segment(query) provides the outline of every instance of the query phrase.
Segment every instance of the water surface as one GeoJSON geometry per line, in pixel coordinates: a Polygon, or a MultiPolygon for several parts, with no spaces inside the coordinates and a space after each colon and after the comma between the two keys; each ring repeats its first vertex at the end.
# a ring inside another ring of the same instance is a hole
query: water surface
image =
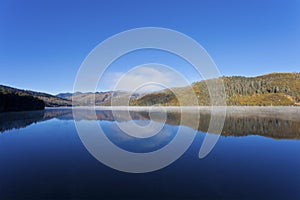
{"type": "MultiPolygon", "coordinates": [[[[202,113],[196,133],[196,137],[189,149],[175,162],[163,169],[153,172],[141,174],[124,173],[110,168],[97,161],[85,148],[78,136],[70,109],[48,109],[41,111],[0,114],[0,199],[166,199],[300,199],[300,119],[297,112],[284,115],[277,112],[265,114],[258,113],[228,114],[222,134],[213,151],[203,159],[199,159],[198,153],[209,124],[210,117],[209,113],[202,113]]],[[[124,134],[118,127],[111,110],[98,110],[96,116],[90,116],[88,111],[81,110],[82,118],[79,122],[88,124],[92,120],[97,120],[108,138],[117,146],[131,152],[141,153],[154,151],[163,147],[172,141],[181,125],[190,128],[188,124],[180,124],[180,113],[173,111],[168,112],[166,122],[159,134],[149,138],[140,139],[124,134]]],[[[131,115],[134,121],[142,125],[149,123],[150,117],[148,111],[132,111],[131,115]]],[[[132,122],[121,110],[118,117],[118,122],[125,123],[132,122]]],[[[162,123],[159,118],[151,118],[156,123],[162,123]]],[[[192,112],[189,117],[194,117],[192,112]]]]}

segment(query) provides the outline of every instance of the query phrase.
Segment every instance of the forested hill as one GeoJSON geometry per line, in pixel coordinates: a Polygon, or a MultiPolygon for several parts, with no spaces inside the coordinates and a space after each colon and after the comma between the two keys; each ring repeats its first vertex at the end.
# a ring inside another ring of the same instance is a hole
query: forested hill
{"type": "Polygon", "coordinates": [[[2,112],[21,111],[40,110],[44,109],[45,105],[45,104],[43,101],[36,98],[32,96],[22,96],[15,94],[4,94],[0,93],[0,113],[2,112]]]}
{"type": "Polygon", "coordinates": [[[10,87],[6,86],[0,85],[0,94],[5,95],[15,95],[20,96],[20,99],[26,99],[21,97],[28,96],[33,97],[37,99],[41,100],[44,102],[45,106],[51,107],[60,106],[71,106],[72,104],[73,103],[69,100],[64,99],[56,96],[44,93],[27,90],[23,90],[10,87]]]}
{"type": "MultiPolygon", "coordinates": [[[[244,77],[240,76],[224,77],[221,78],[225,88],[227,105],[250,105],[248,106],[257,105],[265,106],[274,105],[272,106],[281,105],[300,105],[300,73],[272,73],[270,74],[254,77],[244,77]]],[[[176,90],[180,99],[184,99],[186,103],[185,105],[189,105],[189,95],[186,95],[187,88],[174,88],[148,94],[132,101],[132,105],[148,106],[155,105],[178,106],[179,104],[175,95],[171,90],[176,90]]],[[[210,105],[210,99],[208,90],[205,81],[200,81],[191,85],[196,94],[200,106],[210,105]]]]}

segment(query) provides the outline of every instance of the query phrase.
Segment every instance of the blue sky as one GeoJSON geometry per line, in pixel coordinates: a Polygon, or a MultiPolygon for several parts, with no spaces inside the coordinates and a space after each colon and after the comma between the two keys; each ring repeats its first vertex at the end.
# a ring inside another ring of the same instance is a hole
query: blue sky
{"type": "MultiPolygon", "coordinates": [[[[129,29],[141,27],[162,27],[177,30],[193,38],[206,49],[217,65],[222,75],[239,75],[250,76],[273,72],[300,72],[300,0],[265,0],[260,1],[252,0],[226,0],[221,1],[209,0],[187,1],[110,1],[68,1],[62,0],[28,1],[0,0],[0,84],[9,85],[15,87],[40,91],[56,94],[60,92],[72,91],[76,74],[83,60],[94,47],[102,41],[115,34],[129,29]]],[[[122,60],[110,68],[109,75],[121,74],[135,65],[145,62],[172,63],[174,68],[185,75],[193,81],[199,79],[189,68],[172,56],[157,52],[139,52],[122,60]]],[[[108,82],[99,85],[99,90],[106,90],[110,87],[108,82]]]]}

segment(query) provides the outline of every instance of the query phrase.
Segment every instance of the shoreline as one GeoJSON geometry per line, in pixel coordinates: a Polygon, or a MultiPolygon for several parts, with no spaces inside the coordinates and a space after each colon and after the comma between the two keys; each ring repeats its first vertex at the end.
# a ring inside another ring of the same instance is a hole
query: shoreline
{"type": "Polygon", "coordinates": [[[216,112],[220,111],[226,111],[226,113],[234,113],[257,112],[261,113],[272,112],[274,113],[274,111],[281,113],[294,112],[300,112],[300,106],[213,106],[181,106],[183,107],[177,106],[97,106],[93,107],[87,106],[78,106],[74,107],[45,107],[45,109],[63,109],[86,110],[105,110],[136,111],[195,111],[207,111],[211,112],[212,111],[216,112]]]}
{"type": "MultiPolygon", "coordinates": [[[[74,109],[72,110],[77,112],[84,111],[114,111],[127,112],[125,111],[134,112],[182,112],[194,114],[197,112],[204,115],[211,115],[212,113],[216,116],[224,116],[230,117],[228,116],[237,117],[252,117],[256,118],[257,117],[275,118],[296,121],[300,120],[300,106],[215,106],[214,108],[209,106],[187,106],[183,107],[169,106],[153,106],[149,107],[145,106],[115,106],[111,107],[111,106],[86,107],[82,106],[83,107],[66,107],[62,108],[57,106],[56,109],[74,109]]],[[[46,107],[45,109],[54,109],[56,108],[50,108],[46,107]]]]}

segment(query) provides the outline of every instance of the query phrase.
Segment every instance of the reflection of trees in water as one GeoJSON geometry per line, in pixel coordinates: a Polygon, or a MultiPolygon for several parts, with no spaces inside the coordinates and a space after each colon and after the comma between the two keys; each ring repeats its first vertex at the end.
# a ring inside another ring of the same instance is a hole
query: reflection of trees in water
{"type": "Polygon", "coordinates": [[[226,117],[224,128],[222,134],[223,135],[243,136],[248,135],[260,135],[273,138],[282,139],[280,138],[291,139],[300,139],[300,122],[294,121],[270,118],[262,118],[256,117],[246,118],[226,117]]]}
{"type": "MultiPolygon", "coordinates": [[[[231,115],[227,115],[222,133],[222,135],[227,136],[236,136],[259,135],[269,137],[277,139],[300,139],[300,118],[294,117],[293,116],[293,120],[288,120],[280,119],[274,116],[272,118],[271,116],[265,117],[255,116],[254,117],[252,113],[251,116],[243,115],[231,115]]],[[[198,130],[202,132],[207,132],[209,126],[211,114],[200,114],[200,119],[199,123],[198,130]]],[[[173,125],[180,125],[180,120],[181,114],[177,112],[168,112],[167,119],[166,123],[173,125]]],[[[196,119],[196,113],[191,112],[188,116],[190,120],[184,120],[188,122],[182,125],[193,127],[193,120],[196,119]]],[[[144,112],[139,113],[145,117],[148,115],[144,112]]]]}
{"type": "Polygon", "coordinates": [[[67,113],[73,112],[69,109],[63,109],[57,110],[59,109],[47,110],[31,111],[17,112],[1,113],[0,116],[0,132],[2,132],[13,129],[17,129],[24,128],[34,123],[47,120],[56,117],[61,116],[67,113]]]}
{"type": "MultiPolygon", "coordinates": [[[[241,115],[231,114],[226,117],[222,135],[229,136],[261,135],[262,136],[280,139],[300,139],[300,120],[298,116],[289,116],[288,120],[281,117],[276,117],[275,115],[265,116],[256,116],[252,114],[250,115],[245,114],[241,115]]],[[[16,128],[17,129],[25,127],[38,122],[56,118],[62,120],[73,120],[72,109],[48,109],[40,111],[21,112],[15,113],[4,113],[0,114],[0,132],[16,128]]],[[[118,117],[114,117],[112,110],[97,110],[95,115],[94,111],[81,109],[83,110],[77,110],[78,114],[76,120],[95,120],[116,121],[127,121],[132,119],[137,120],[149,120],[150,118],[148,112],[139,112],[135,111],[130,112],[131,119],[127,114],[127,111],[115,111],[118,117]]],[[[198,131],[207,132],[210,120],[210,113],[202,113],[201,112],[198,131]]],[[[167,123],[171,125],[180,125],[181,114],[177,112],[167,112],[167,123]]],[[[189,118],[186,123],[181,125],[193,127],[193,120],[196,119],[196,113],[191,112],[188,116],[189,118]]],[[[161,118],[154,118],[152,120],[160,122],[161,118]]]]}
{"type": "Polygon", "coordinates": [[[4,113],[0,114],[0,132],[4,132],[4,131],[16,128],[16,129],[23,128],[30,125],[30,124],[35,123],[39,121],[43,118],[43,111],[33,111],[32,112],[28,112],[8,113],[4,113]]]}

